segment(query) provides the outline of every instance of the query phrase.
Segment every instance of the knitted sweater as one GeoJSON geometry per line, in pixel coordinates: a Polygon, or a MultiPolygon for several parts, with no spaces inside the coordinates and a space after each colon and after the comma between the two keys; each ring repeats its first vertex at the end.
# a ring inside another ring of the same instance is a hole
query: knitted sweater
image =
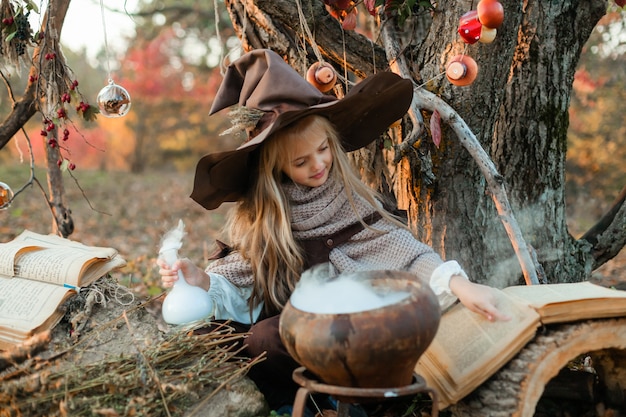
{"type": "MultiPolygon", "coordinates": [[[[408,229],[401,228],[387,220],[381,219],[372,225],[373,230],[367,228],[354,235],[349,241],[330,250],[330,262],[337,273],[350,273],[369,270],[399,270],[413,272],[419,278],[428,283],[435,269],[442,264],[441,258],[431,247],[417,240],[408,229]]],[[[292,211],[292,229],[295,239],[300,240],[323,238],[341,230],[375,211],[374,207],[359,197],[355,196],[357,215],[348,201],[343,184],[330,178],[324,185],[315,188],[303,187],[291,182],[285,184],[284,189],[290,200],[292,211]]],[[[243,287],[251,285],[254,279],[249,263],[242,258],[238,252],[233,252],[207,266],[206,273],[221,275],[236,286],[243,287]]]]}

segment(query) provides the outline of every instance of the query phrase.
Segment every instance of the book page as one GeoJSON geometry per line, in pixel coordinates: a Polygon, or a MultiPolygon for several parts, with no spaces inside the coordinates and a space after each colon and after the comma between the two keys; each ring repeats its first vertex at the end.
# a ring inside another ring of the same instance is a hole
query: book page
{"type": "Polygon", "coordinates": [[[15,272],[15,261],[17,254],[21,251],[37,250],[40,248],[36,246],[10,245],[12,244],[0,244],[0,276],[10,277],[14,276],[15,272]]]}
{"type": "Polygon", "coordinates": [[[46,248],[41,250],[22,253],[18,254],[15,263],[15,276],[46,282],[53,283],[57,285],[70,284],[70,285],[79,286],[79,279],[85,266],[94,260],[93,254],[79,248],[46,248]]]}
{"type": "Polygon", "coordinates": [[[25,246],[36,246],[52,248],[58,246],[74,249],[78,249],[92,253],[94,257],[109,258],[118,252],[115,249],[107,247],[92,246],[88,246],[82,243],[51,234],[44,235],[26,230],[8,244],[14,244],[21,245],[17,242],[23,242],[25,246]]]}
{"type": "Polygon", "coordinates": [[[523,303],[518,302],[496,289],[499,310],[511,317],[511,321],[502,321],[490,322],[479,315],[470,311],[459,303],[443,315],[435,338],[416,366],[415,370],[417,374],[422,375],[429,385],[439,390],[442,405],[458,401],[496,372],[531,339],[540,323],[539,316],[535,310],[523,303]]]}
{"type": "Polygon", "coordinates": [[[87,285],[106,273],[115,268],[125,265],[125,261],[118,255],[116,249],[110,248],[89,246],[54,235],[41,235],[30,231],[26,231],[12,241],[0,244],[0,275],[7,277],[17,276],[61,285],[68,284],[75,286],[87,285]]]}
{"type": "Polygon", "coordinates": [[[541,316],[544,324],[594,318],[602,318],[620,316],[626,316],[626,291],[622,291],[608,288],[588,282],[579,282],[577,283],[567,283],[513,286],[502,290],[508,294],[517,297],[535,308],[541,316]]]}
{"type": "Polygon", "coordinates": [[[0,327],[4,332],[22,334],[29,334],[31,330],[36,329],[53,315],[63,300],[72,290],[46,283],[16,278],[0,278],[0,327]]]}

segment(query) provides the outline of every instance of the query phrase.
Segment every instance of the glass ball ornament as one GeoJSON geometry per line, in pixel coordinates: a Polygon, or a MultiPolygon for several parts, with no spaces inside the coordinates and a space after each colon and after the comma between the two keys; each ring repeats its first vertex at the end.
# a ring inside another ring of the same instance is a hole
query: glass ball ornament
{"type": "Polygon", "coordinates": [[[113,80],[109,80],[109,84],[100,90],[97,99],[98,106],[101,114],[106,117],[112,118],[125,116],[129,112],[131,105],[131,100],[130,95],[127,90],[113,82],[113,80]]]}
{"type": "Polygon", "coordinates": [[[13,192],[10,187],[6,184],[2,182],[0,182],[0,210],[6,209],[10,207],[12,198],[13,198],[13,192]]]}

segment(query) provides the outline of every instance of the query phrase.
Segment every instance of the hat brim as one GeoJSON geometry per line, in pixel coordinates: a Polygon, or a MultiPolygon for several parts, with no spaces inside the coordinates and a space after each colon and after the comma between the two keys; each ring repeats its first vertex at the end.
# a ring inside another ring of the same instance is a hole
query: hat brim
{"type": "Polygon", "coordinates": [[[197,166],[191,198],[207,209],[215,209],[225,202],[233,202],[240,199],[250,184],[250,153],[274,132],[310,115],[318,115],[328,118],[338,131],[343,148],[348,152],[364,147],[380,136],[393,123],[404,116],[410,106],[413,95],[413,82],[390,72],[382,72],[367,78],[356,85],[342,99],[312,106],[305,109],[284,112],[277,117],[274,122],[257,135],[234,150],[210,154],[200,159],[197,166]]]}

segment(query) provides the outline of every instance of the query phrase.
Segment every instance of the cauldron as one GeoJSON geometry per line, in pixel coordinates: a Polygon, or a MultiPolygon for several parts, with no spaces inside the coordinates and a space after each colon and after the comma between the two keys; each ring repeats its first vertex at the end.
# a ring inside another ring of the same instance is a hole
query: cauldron
{"type": "MultiPolygon", "coordinates": [[[[385,271],[360,271],[356,277],[359,281],[368,282],[376,293],[407,292],[407,296],[397,302],[377,308],[353,312],[332,314],[307,312],[297,308],[289,301],[281,314],[279,332],[286,349],[295,360],[327,384],[346,387],[367,388],[387,388],[402,387],[412,383],[415,365],[436,334],[441,314],[437,298],[428,285],[419,281],[414,275],[407,272],[385,271]]],[[[352,294],[344,294],[346,301],[352,294]]]]}

